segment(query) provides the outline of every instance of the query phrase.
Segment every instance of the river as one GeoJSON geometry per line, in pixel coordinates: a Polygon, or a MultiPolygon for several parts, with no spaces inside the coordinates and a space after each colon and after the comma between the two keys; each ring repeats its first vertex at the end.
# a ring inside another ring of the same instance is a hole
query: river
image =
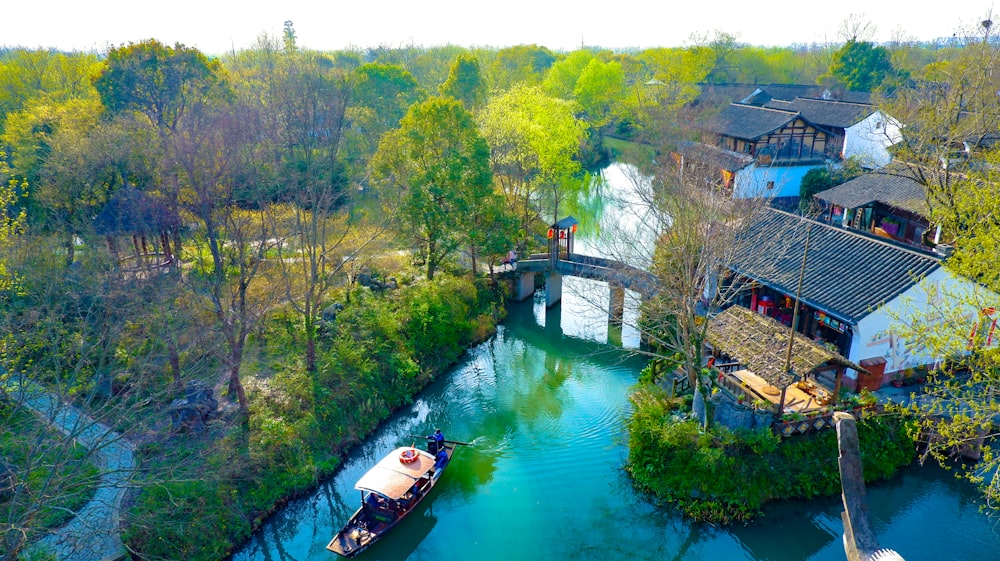
{"type": "MultiPolygon", "coordinates": [[[[415,512],[385,538],[358,558],[363,560],[506,561],[613,561],[676,560],[843,561],[839,498],[786,502],[768,507],[765,516],[747,526],[725,527],[688,522],[668,508],[659,508],[633,489],[623,467],[628,452],[624,423],[629,413],[628,390],[637,380],[643,361],[607,341],[619,338],[595,312],[588,296],[605,292],[600,283],[566,278],[562,303],[546,311],[543,297],[510,306],[509,316],[492,339],[467,351],[461,362],[422,392],[411,405],[395,414],[347,458],[341,470],[309,496],[292,502],[270,519],[234,557],[237,561],[316,560],[329,561],[337,557],[324,548],[336,530],[358,506],[359,494],[352,485],[376,461],[395,447],[413,442],[405,435],[428,434],[439,426],[448,438],[473,443],[459,448],[441,482],[415,512]]],[[[1000,557],[1000,530],[978,510],[976,490],[939,469],[912,467],[893,480],[868,487],[873,526],[883,546],[895,548],[909,561],[987,561],[1000,557]]],[[[620,333],[625,348],[635,344],[636,334],[620,333]]]]}

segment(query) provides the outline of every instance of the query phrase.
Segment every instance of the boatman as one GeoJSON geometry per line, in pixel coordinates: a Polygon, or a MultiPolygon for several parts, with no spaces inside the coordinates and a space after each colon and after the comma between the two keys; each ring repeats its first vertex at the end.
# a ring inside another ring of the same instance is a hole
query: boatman
{"type": "Polygon", "coordinates": [[[428,451],[432,454],[436,454],[440,450],[444,450],[444,436],[440,429],[436,427],[434,434],[427,436],[428,444],[428,451]]]}

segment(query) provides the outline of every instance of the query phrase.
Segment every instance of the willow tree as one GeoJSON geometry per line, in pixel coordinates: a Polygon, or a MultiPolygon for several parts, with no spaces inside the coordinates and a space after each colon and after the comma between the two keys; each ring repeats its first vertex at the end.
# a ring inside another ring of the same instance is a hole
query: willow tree
{"type": "Polygon", "coordinates": [[[400,123],[400,127],[384,136],[371,163],[372,181],[380,189],[386,209],[420,247],[420,254],[425,263],[427,279],[431,279],[442,264],[467,238],[466,229],[470,227],[468,217],[475,214],[477,205],[489,200],[492,180],[489,162],[489,148],[479,133],[471,115],[456,99],[432,98],[413,106],[400,123]]]}
{"type": "MultiPolygon", "coordinates": [[[[706,317],[731,304],[746,287],[732,282],[730,269],[739,255],[749,252],[771,255],[779,252],[784,240],[763,240],[748,234],[746,229],[769,202],[764,199],[735,200],[725,194],[716,168],[709,164],[687,161],[681,168],[671,155],[670,147],[665,147],[663,156],[626,166],[628,183],[623,194],[625,215],[615,222],[601,225],[600,241],[608,257],[647,269],[655,280],[653,287],[643,278],[634,279],[636,286],[645,286],[644,294],[633,294],[639,315],[633,319],[625,318],[628,326],[638,332],[647,344],[635,351],[656,359],[694,384],[702,366],[702,354],[707,326],[706,317]]],[[[595,300],[594,304],[606,312],[605,303],[595,300]]]]}
{"type": "Polygon", "coordinates": [[[575,116],[578,104],[546,95],[538,86],[518,86],[491,100],[479,115],[480,129],[490,148],[490,161],[496,181],[510,211],[518,220],[522,245],[526,242],[547,209],[553,221],[558,220],[559,204],[567,195],[566,188],[582,186],[580,163],[575,159],[587,135],[587,125],[575,116]]]}

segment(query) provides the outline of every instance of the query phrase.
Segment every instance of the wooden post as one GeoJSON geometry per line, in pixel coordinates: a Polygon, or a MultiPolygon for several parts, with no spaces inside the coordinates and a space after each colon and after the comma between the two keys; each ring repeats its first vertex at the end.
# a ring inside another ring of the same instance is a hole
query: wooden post
{"type": "Polygon", "coordinates": [[[838,401],[840,389],[841,389],[842,380],[845,369],[843,366],[838,366],[835,378],[835,383],[833,391],[833,395],[831,405],[836,405],[838,401]]]}

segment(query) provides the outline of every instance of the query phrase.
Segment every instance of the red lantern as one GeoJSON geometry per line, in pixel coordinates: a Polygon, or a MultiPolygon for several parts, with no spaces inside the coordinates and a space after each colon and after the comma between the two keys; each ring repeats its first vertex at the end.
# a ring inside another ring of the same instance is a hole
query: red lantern
{"type": "Polygon", "coordinates": [[[554,230],[551,228],[549,228],[547,234],[547,236],[549,239],[553,238],[554,234],[554,230]]]}
{"type": "Polygon", "coordinates": [[[575,233],[577,230],[577,224],[573,224],[571,227],[571,232],[575,233]]]}

